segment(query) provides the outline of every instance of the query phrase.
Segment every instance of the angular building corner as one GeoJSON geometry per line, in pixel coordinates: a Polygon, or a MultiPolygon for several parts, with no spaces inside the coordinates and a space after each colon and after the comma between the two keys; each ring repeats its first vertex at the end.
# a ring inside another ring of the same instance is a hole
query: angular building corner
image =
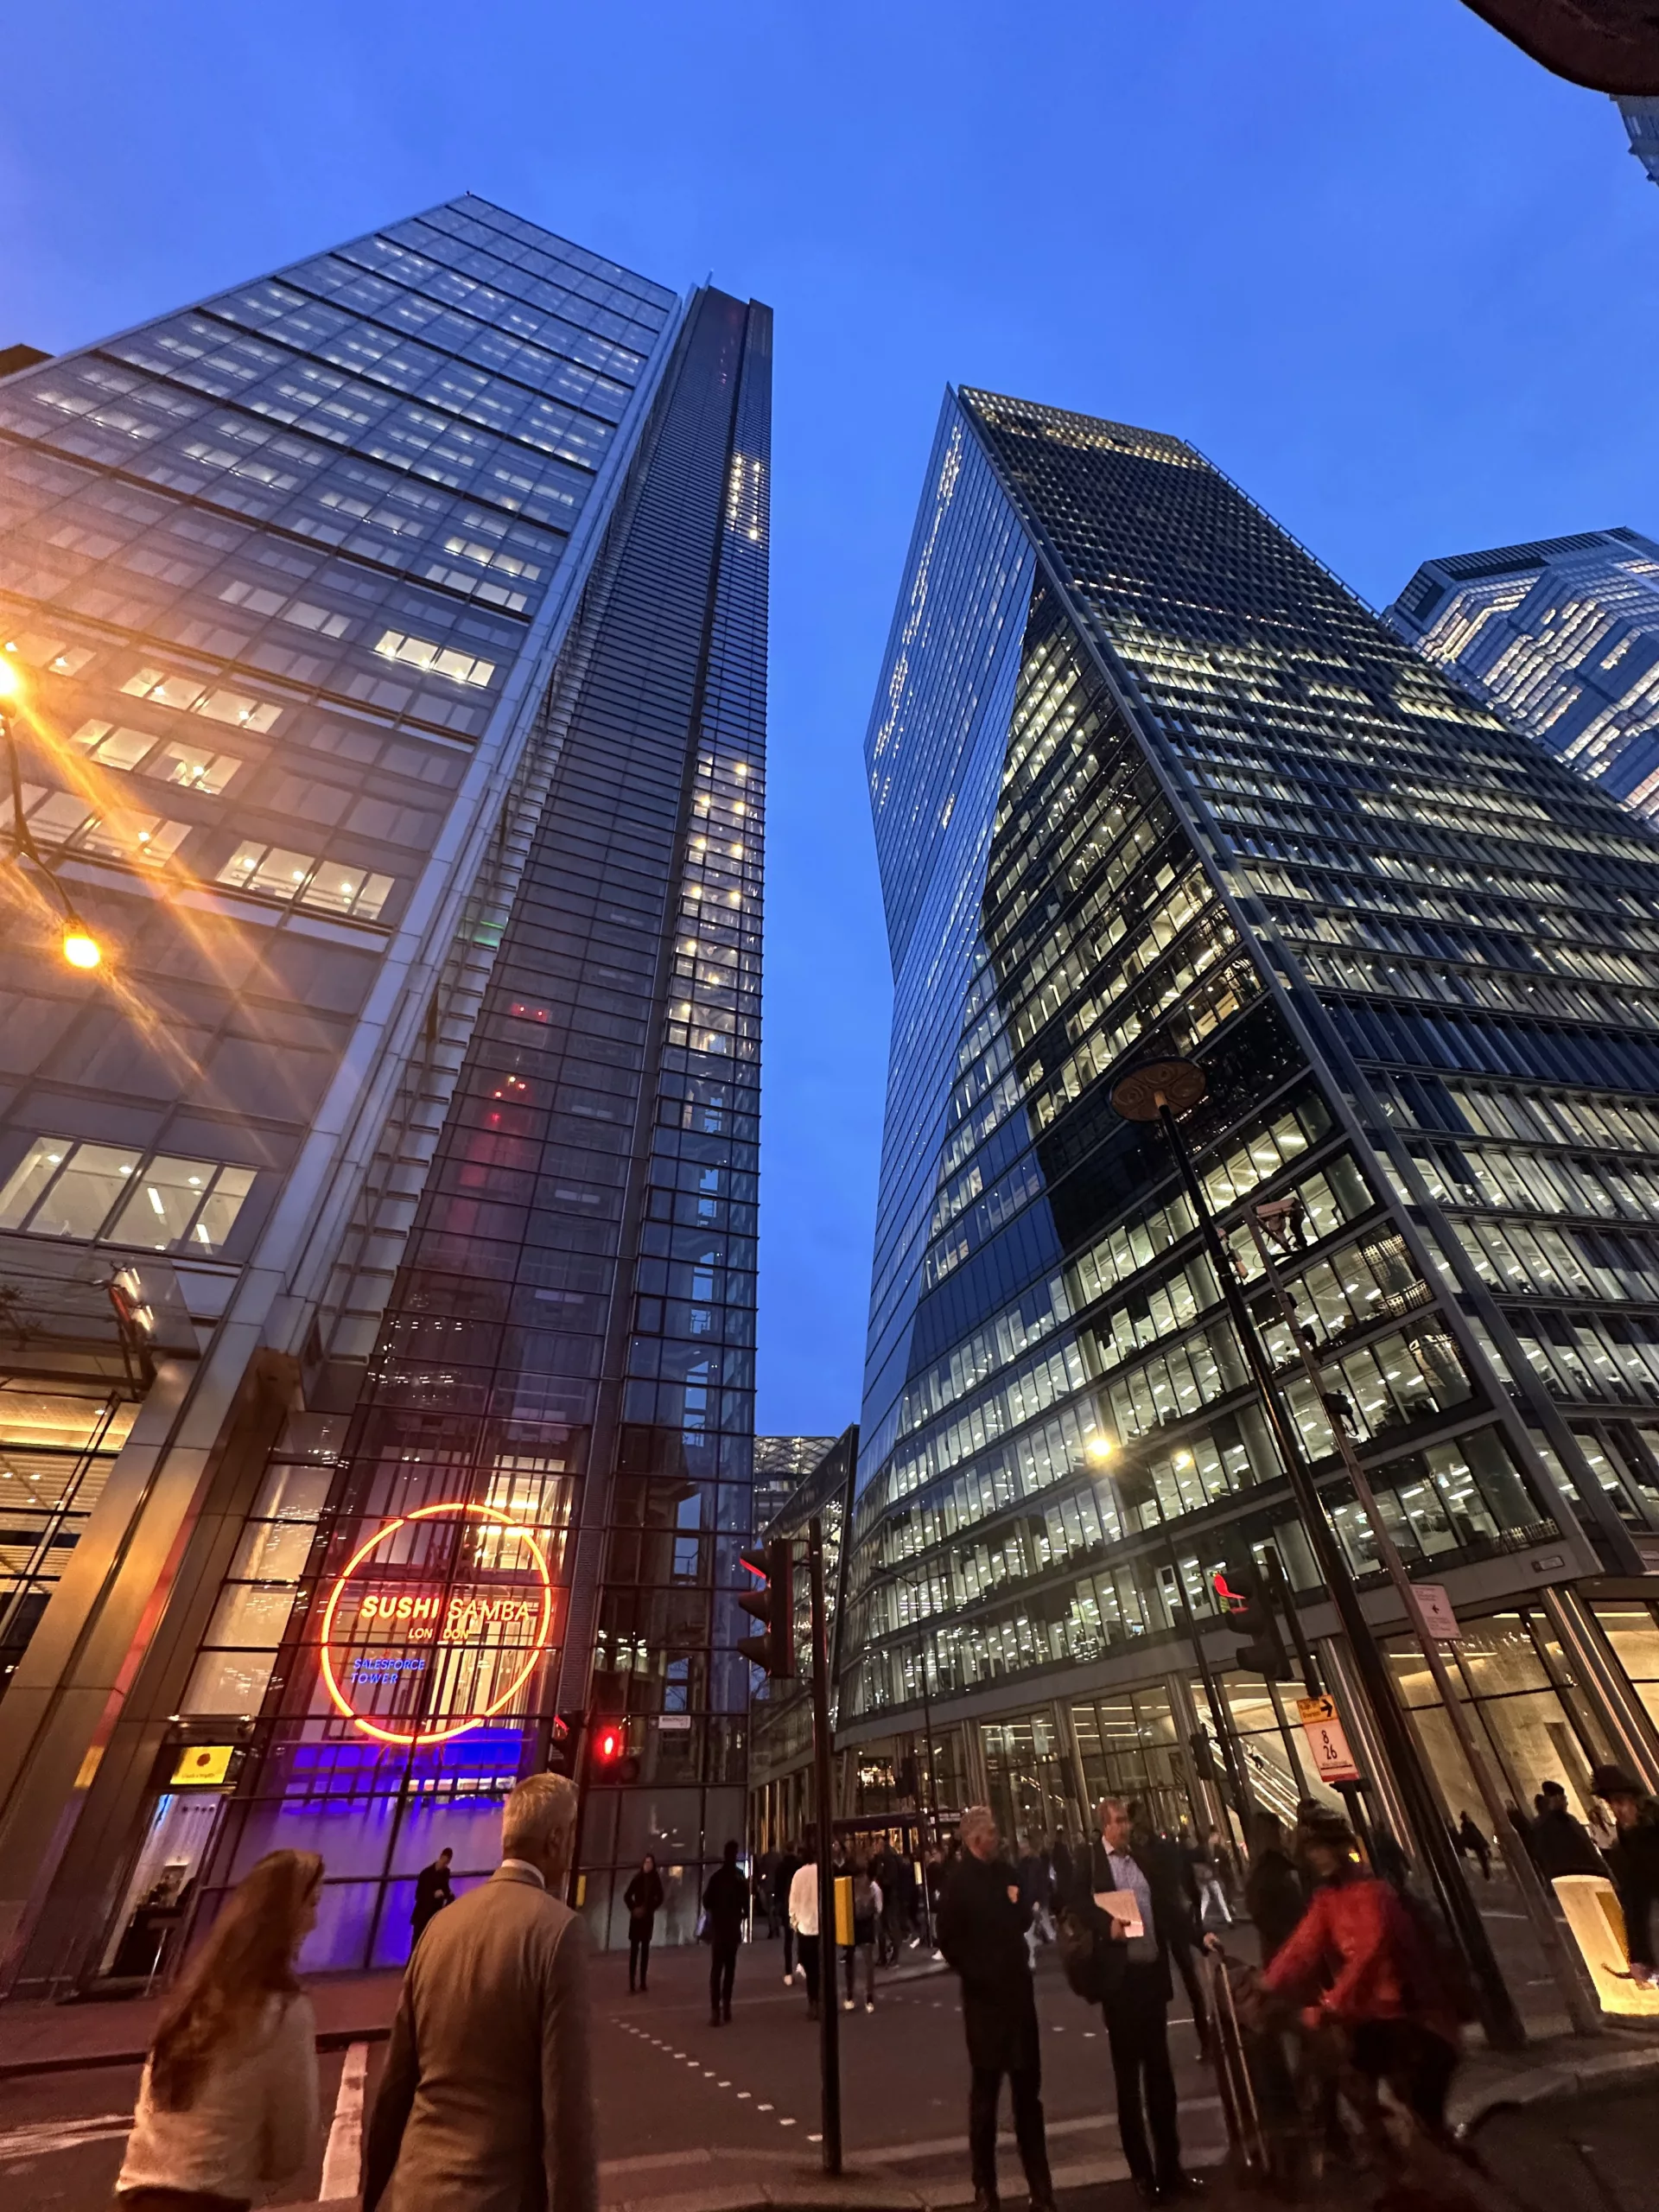
{"type": "Polygon", "coordinates": [[[1659,816],[1659,707],[1654,679],[1659,668],[1659,543],[1632,529],[1618,528],[1441,557],[1421,563],[1383,617],[1395,632],[1452,675],[1493,712],[1642,816],[1659,816]]]}
{"type": "Polygon", "coordinates": [[[13,721],[26,831],[59,887],[7,855],[8,1005],[0,1050],[0,1272],[9,1334],[0,1402],[0,1978],[15,1990],[116,1985],[173,1960],[252,1859],[280,1842],[321,1850],[328,1884],[308,1966],[391,1964],[406,1956],[412,1874],[447,1840],[461,1869],[487,1870],[503,1791],[559,1756],[562,1713],[613,1719],[629,1754],[591,1789],[582,1840],[583,1907],[607,1941],[613,1873],[650,1847],[686,1869],[665,1932],[690,1932],[698,1866],[741,1822],[747,1693],[731,1588],[750,1519],[769,467],[771,313],[709,289],[686,298],[470,196],[0,383],[5,648],[25,692],[13,721]],[[57,957],[54,913],[67,897],[106,948],[90,976],[57,957]]]}
{"type": "MultiPolygon", "coordinates": [[[[848,1546],[837,1741],[868,1777],[921,1776],[917,1810],[989,1799],[1008,1838],[1086,1833],[1091,1803],[1108,1790],[1145,1799],[1162,1827],[1225,1827],[1221,1752],[1229,1736],[1256,1803],[1287,1816],[1318,1783],[1288,1689],[1236,1669],[1213,1572],[1280,1553],[1303,1622],[1357,1727],[1352,1671],[1163,1138],[1111,1110],[1116,1077],[1149,1056],[1198,1058],[1210,1090],[1185,1126],[1204,1185],[1254,1294],[1302,1441],[1452,1814],[1474,1802],[1341,1468],[1332,1423],[1345,1423],[1411,1570],[1446,1586],[1465,1626],[1457,1659],[1517,1806],[1552,1777],[1584,1808],[1595,1761],[1613,1757],[1659,1780],[1659,838],[1418,658],[1199,453],[1174,438],[969,389],[947,393],[874,709],[866,754],[896,990],[857,1491],[848,1546]],[[1263,1205],[1321,1382],[1307,1382],[1242,1222],[1263,1205]],[[1191,1613],[1218,1686],[1211,1705],[1186,1630],[1191,1613]]],[[[1376,1816],[1407,1832],[1383,1761],[1361,1740],[1376,1816]]]]}

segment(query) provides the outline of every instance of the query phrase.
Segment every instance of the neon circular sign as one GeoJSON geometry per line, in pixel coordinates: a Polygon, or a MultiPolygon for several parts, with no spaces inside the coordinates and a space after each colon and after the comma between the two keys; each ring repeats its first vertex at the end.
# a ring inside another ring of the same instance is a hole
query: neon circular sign
{"type": "Polygon", "coordinates": [[[528,1681],[551,1639],[554,1585],[546,1553],[537,1536],[512,1515],[496,1507],[459,1501],[429,1506],[385,1522],[360,1545],[334,1580],[321,1626],[321,1672],[327,1694],[336,1710],[374,1741],[412,1750],[448,1741],[477,1728],[507,1706],[528,1681]],[[523,1561],[476,1572],[465,1580],[423,1573],[419,1565],[386,1560],[383,1550],[401,1529],[447,1519],[498,1529],[524,1548],[523,1561]],[[442,1657],[444,1679],[437,1693],[443,1707],[421,1721],[396,1726],[410,1686],[418,1687],[429,1659],[442,1657]],[[479,1694],[468,1700],[464,1719],[453,1716],[469,1675],[479,1694]],[[391,1707],[362,1694],[389,1689],[391,1707]]]}

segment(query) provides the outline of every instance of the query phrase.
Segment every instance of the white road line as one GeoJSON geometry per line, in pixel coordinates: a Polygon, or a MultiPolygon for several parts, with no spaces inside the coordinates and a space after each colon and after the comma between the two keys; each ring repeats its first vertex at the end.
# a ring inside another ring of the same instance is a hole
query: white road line
{"type": "Polygon", "coordinates": [[[369,2047],[365,2041],[347,2046],[322,2165],[320,2202],[356,2196],[359,2185],[363,2118],[369,2047]]]}
{"type": "Polygon", "coordinates": [[[78,2119],[69,2119],[28,2124],[0,2133],[0,2164],[36,2158],[127,2133],[133,2124],[130,2112],[78,2119]]]}

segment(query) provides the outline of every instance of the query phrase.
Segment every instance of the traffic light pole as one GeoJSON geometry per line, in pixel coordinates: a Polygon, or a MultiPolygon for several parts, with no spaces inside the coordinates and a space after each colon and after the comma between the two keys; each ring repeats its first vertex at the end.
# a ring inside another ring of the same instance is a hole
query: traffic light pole
{"type": "Polygon", "coordinates": [[[1233,1789],[1247,1860],[1249,1851],[1250,1822],[1255,1803],[1230,1715],[1217,1685],[1205,1650],[1198,1623],[1180,1574],[1173,1534],[1166,1523],[1166,1536],[1176,1598],[1185,1616],[1192,1648],[1217,1733],[1219,1746],[1233,1789]]]}
{"type": "Polygon", "coordinates": [[[1303,1455],[1170,1103],[1172,1092],[1184,1108],[1197,1104],[1208,1086],[1203,1071],[1190,1062],[1172,1062],[1133,1071],[1114,1091],[1114,1104],[1125,1118],[1159,1122],[1171,1148],[1250,1372],[1302,1522],[1344,1631],[1382,1751],[1439,1902],[1473,1976],[1484,2027],[1492,2048],[1524,2048],[1526,2034],[1459,1864],[1421,1758],[1307,1464],[1303,1455]]]}
{"type": "Polygon", "coordinates": [[[828,1658],[822,1518],[814,1515],[808,1529],[810,1579],[813,1730],[817,1865],[823,2162],[826,2175],[839,2176],[842,2167],[838,1983],[833,1864],[834,1809],[829,1707],[828,1658]]]}
{"type": "MultiPolygon", "coordinates": [[[[1496,1779],[1451,1677],[1440,1643],[1426,1624],[1405,1564],[1385,1523],[1351,1440],[1339,1419],[1330,1423],[1358,1503],[1367,1516],[1379,1554],[1399,1598],[1486,1811],[1503,1859],[1516,1884],[1552,1975],[1560,1990],[1576,2033],[1595,2033],[1599,2027],[1599,2008],[1590,1999],[1573,1963],[1536,1868],[1510,1821],[1496,1779]]],[[[1303,1338],[1293,1297],[1279,1274],[1253,1209],[1247,1209],[1246,1222],[1262,1265],[1308,1379],[1323,1402],[1322,1375],[1313,1352],[1303,1338]]],[[[1287,1618],[1297,1621],[1287,1588],[1284,1603],[1287,1618]]]]}

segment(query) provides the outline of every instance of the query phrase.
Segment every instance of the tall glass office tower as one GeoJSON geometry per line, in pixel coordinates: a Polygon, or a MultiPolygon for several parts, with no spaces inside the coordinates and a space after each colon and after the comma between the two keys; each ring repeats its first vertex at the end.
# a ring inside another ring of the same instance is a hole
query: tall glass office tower
{"type": "MultiPolygon", "coordinates": [[[[1318,1784],[1285,1689],[1236,1669],[1209,1578],[1277,1547],[1339,1694],[1352,1673],[1165,1138],[1112,1112],[1116,1077],[1147,1057],[1196,1057],[1210,1084],[1185,1131],[1264,1327],[1301,1436],[1451,1809],[1477,1803],[1343,1474],[1332,1422],[1349,1423],[1397,1544],[1463,1613],[1458,1662],[1518,1804],[1550,1774],[1583,1800],[1596,1757],[1659,1775],[1659,840],[1421,660],[1203,456],[1175,438],[967,389],[947,395],[879,684],[866,753],[896,990],[837,1743],[920,1761],[926,1686],[941,1807],[988,1795],[1009,1834],[1077,1830],[1103,1790],[1144,1796],[1167,1825],[1219,1821],[1217,1738],[1233,1738],[1254,1797],[1283,1813],[1318,1784]],[[1243,1210],[1262,1205],[1320,1375],[1316,1390],[1272,1309],[1243,1210]],[[1185,1610],[1201,1624],[1217,1695],[1205,1694],[1185,1610]]],[[[1402,1825],[1391,1781],[1349,1696],[1380,1816],[1402,1825]]]]}
{"type": "Polygon", "coordinates": [[[1495,712],[1643,816],[1659,815],[1659,543],[1630,529],[1620,528],[1435,559],[1421,565],[1383,618],[1398,634],[1456,677],[1495,712]]]}
{"type": "Polygon", "coordinates": [[[613,1719],[626,1754],[594,1780],[582,1833],[584,1905],[605,1938],[613,1868],[654,1846],[691,1895],[701,1860],[741,1825],[747,1679],[730,1592],[750,1516],[771,314],[716,291],[673,292],[470,196],[0,383],[6,493],[0,564],[26,831],[0,873],[11,938],[0,1109],[0,1269],[10,1336],[0,1403],[0,1623],[9,1677],[0,1710],[0,1947],[11,1985],[81,1984],[164,1967],[255,1857],[282,1842],[321,1849],[329,1884],[308,1962],[346,1967],[404,1955],[411,1876],[446,1841],[471,1872],[490,1866],[500,1797],[518,1776],[567,1757],[561,1713],[613,1719]],[[54,914],[69,903],[105,948],[93,974],[62,965],[54,914]]]}

